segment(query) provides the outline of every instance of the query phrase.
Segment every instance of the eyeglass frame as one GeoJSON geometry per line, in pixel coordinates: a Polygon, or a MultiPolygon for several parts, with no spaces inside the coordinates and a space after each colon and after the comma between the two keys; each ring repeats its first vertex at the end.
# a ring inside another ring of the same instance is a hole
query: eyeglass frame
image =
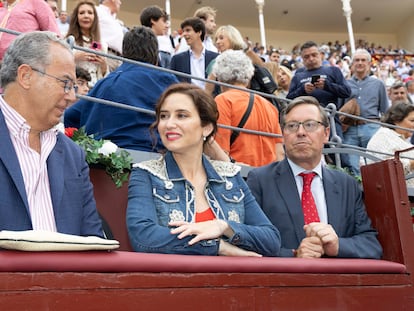
{"type": "Polygon", "coordinates": [[[315,120],[306,120],[301,122],[295,121],[288,122],[283,125],[283,130],[287,132],[292,134],[297,132],[298,131],[300,126],[302,125],[303,129],[308,133],[310,133],[315,132],[318,128],[319,125],[326,127],[326,126],[323,122],[315,120]],[[294,124],[295,129],[291,128],[292,129],[288,128],[289,125],[293,126],[294,124]],[[306,129],[307,125],[305,124],[311,125],[311,128],[306,129]],[[313,125],[315,126],[314,129],[312,129],[313,125]]]}
{"type": "Polygon", "coordinates": [[[55,76],[47,73],[43,71],[33,67],[31,67],[32,70],[39,73],[44,75],[55,79],[60,82],[64,83],[63,89],[64,89],[65,94],[68,94],[73,88],[76,95],[78,92],[79,87],[73,80],[69,79],[62,79],[55,76]]]}

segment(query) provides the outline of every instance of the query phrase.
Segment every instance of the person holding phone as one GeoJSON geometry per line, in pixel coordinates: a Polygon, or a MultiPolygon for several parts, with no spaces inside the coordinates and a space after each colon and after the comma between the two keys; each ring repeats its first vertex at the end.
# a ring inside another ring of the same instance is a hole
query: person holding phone
{"type": "MultiPolygon", "coordinates": [[[[101,39],[97,12],[95,7],[95,3],[90,0],[81,0],[75,7],[72,14],[69,29],[65,37],[74,36],[76,45],[107,53],[108,47],[106,43],[101,42],[101,39]]],[[[99,79],[103,78],[108,71],[108,66],[105,57],[93,53],[76,50],[74,53],[75,57],[76,65],[83,68],[88,71],[91,77],[91,81],[89,83],[89,87],[93,87],[99,79]]]]}
{"type": "Polygon", "coordinates": [[[320,77],[320,75],[312,75],[311,79],[311,83],[314,85],[319,81],[320,77]]]}
{"type": "Polygon", "coordinates": [[[300,50],[302,59],[303,59],[304,69],[296,72],[292,79],[289,91],[287,98],[293,99],[299,96],[304,96],[309,95],[317,98],[321,105],[324,107],[331,103],[338,105],[338,98],[346,98],[350,96],[351,90],[343,76],[339,68],[331,66],[322,66],[322,58],[317,44],[311,40],[302,45],[300,50]]]}
{"type": "MultiPolygon", "coordinates": [[[[330,103],[334,103],[339,110],[339,98],[348,98],[351,94],[351,89],[339,68],[332,66],[322,66],[322,59],[320,51],[317,44],[311,40],[303,44],[300,49],[301,56],[303,60],[304,69],[296,72],[292,79],[287,97],[289,99],[293,99],[299,96],[312,96],[316,98],[322,107],[326,107],[330,103]]],[[[340,122],[338,118],[336,118],[336,131],[338,136],[343,140],[343,135],[340,122]]],[[[343,166],[350,167],[349,159],[347,155],[341,155],[341,161],[343,166]]]]}

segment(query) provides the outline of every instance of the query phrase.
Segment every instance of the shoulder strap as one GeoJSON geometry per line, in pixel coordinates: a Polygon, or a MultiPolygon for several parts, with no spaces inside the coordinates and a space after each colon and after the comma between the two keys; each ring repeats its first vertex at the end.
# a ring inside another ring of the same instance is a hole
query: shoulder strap
{"type": "MultiPolygon", "coordinates": [[[[242,128],[243,128],[248,119],[249,116],[252,110],[254,101],[254,94],[250,92],[250,96],[248,106],[237,127],[242,128]]],[[[231,146],[239,135],[241,133],[238,131],[232,131],[232,133],[230,139],[230,146],[231,146]]]]}

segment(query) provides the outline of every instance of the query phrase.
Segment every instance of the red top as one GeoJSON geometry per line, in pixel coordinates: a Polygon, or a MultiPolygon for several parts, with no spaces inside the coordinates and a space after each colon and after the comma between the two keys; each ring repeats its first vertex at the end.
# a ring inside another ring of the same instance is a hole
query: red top
{"type": "Polygon", "coordinates": [[[196,216],[196,222],[202,222],[210,220],[214,220],[216,218],[211,208],[209,208],[204,211],[199,213],[197,211],[196,216]]]}

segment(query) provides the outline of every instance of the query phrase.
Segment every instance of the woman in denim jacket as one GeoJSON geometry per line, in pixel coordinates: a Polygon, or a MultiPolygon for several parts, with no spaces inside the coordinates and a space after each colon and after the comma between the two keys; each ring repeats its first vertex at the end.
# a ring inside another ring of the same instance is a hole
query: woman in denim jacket
{"type": "Polygon", "coordinates": [[[150,160],[137,164],[131,174],[129,186],[129,197],[127,213],[127,226],[132,247],[138,252],[201,255],[250,256],[278,256],[280,248],[280,236],[278,231],[265,216],[239,173],[240,167],[230,162],[208,160],[203,154],[203,146],[211,141],[217,129],[218,111],[213,98],[198,87],[187,83],[180,83],[170,87],[163,93],[156,107],[156,120],[152,127],[157,129],[164,145],[168,151],[164,156],[157,160],[150,160]]]}

